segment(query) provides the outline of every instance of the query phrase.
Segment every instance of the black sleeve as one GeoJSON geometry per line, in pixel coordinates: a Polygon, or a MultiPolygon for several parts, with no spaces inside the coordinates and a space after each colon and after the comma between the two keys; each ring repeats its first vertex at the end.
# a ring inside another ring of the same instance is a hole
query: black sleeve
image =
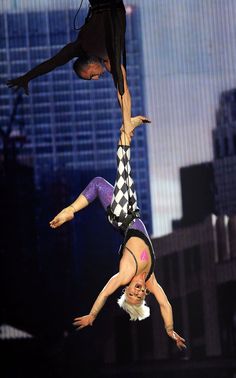
{"type": "Polygon", "coordinates": [[[124,81],[122,71],[121,69],[122,59],[123,56],[123,65],[126,66],[125,45],[125,40],[126,20],[125,9],[119,9],[121,8],[116,9],[112,8],[111,11],[111,19],[109,25],[107,25],[106,36],[106,43],[108,54],[109,59],[111,66],[111,72],[113,77],[114,83],[120,94],[120,95],[124,95],[124,81]]]}
{"type": "Polygon", "coordinates": [[[45,74],[69,62],[70,60],[79,55],[79,48],[78,43],[74,42],[68,44],[61,49],[56,55],[40,64],[35,67],[31,70],[29,71],[25,74],[25,78],[29,81],[37,77],[45,74]]]}

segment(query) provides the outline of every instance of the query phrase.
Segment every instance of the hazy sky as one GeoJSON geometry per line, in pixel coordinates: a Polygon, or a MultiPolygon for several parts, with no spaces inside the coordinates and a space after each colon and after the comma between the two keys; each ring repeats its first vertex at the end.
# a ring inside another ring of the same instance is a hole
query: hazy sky
{"type": "MultiPolygon", "coordinates": [[[[148,136],[151,195],[153,219],[153,235],[157,236],[170,232],[171,220],[181,217],[181,209],[179,175],[179,167],[211,160],[213,155],[212,150],[212,130],[215,126],[215,112],[218,105],[220,91],[236,87],[236,0],[131,0],[124,1],[126,5],[132,4],[140,7],[144,60],[144,76],[146,113],[152,120],[152,125],[148,126],[148,136]]],[[[79,7],[80,0],[49,0],[2,0],[0,10],[14,8],[20,10],[29,7],[33,3],[33,9],[52,7],[79,7]]]]}

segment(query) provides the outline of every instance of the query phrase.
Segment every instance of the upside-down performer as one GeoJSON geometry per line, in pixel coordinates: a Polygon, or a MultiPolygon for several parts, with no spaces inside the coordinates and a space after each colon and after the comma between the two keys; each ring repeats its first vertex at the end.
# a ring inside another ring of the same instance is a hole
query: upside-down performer
{"type": "Polygon", "coordinates": [[[122,232],[124,240],[120,250],[121,255],[118,273],[113,276],[107,283],[98,296],[89,314],[84,316],[75,318],[74,325],[77,329],[81,329],[89,325],[91,326],[104,305],[108,297],[120,287],[125,285],[124,292],[118,300],[118,305],[130,314],[130,320],[142,320],[150,315],[150,310],[145,302],[145,298],[148,293],[152,293],[159,304],[165,327],[167,333],[176,343],[179,349],[185,348],[185,340],[174,331],[172,308],[162,288],[157,282],[154,272],[155,257],[151,241],[149,237],[146,229],[139,215],[139,210],[137,206],[137,198],[131,173],[130,158],[130,143],[134,132],[134,128],[144,122],[150,122],[147,118],[139,116],[132,118],[133,129],[125,130],[121,127],[120,137],[117,150],[117,173],[115,185],[114,187],[101,177],[95,177],[88,185],[75,201],[69,206],[63,209],[50,223],[51,228],[56,228],[60,226],[65,222],[74,218],[74,214],[87,206],[98,197],[104,209],[107,213],[109,221],[114,227],[122,232]]]}
{"type": "Polygon", "coordinates": [[[90,7],[88,15],[84,24],[81,28],[79,32],[76,40],[66,45],[54,56],[38,65],[20,77],[7,81],[8,87],[17,89],[22,88],[27,95],[29,94],[28,85],[30,81],[55,69],[67,63],[77,57],[73,64],[73,69],[78,77],[85,80],[98,80],[106,70],[111,73],[117,90],[117,94],[122,113],[124,126],[130,127],[131,109],[131,101],[130,94],[127,83],[125,65],[126,65],[125,50],[125,41],[126,19],[125,7],[122,0],[90,0],[90,7]]]}

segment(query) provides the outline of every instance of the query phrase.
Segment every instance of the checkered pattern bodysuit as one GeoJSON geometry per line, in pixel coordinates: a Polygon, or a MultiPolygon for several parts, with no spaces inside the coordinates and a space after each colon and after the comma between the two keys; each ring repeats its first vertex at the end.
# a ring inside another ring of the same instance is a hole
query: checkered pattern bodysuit
{"type": "MultiPolygon", "coordinates": [[[[87,186],[82,193],[90,203],[91,202],[98,197],[103,207],[108,214],[108,219],[114,227],[120,229],[124,221],[130,213],[138,211],[137,202],[137,198],[131,173],[130,160],[130,146],[120,146],[119,144],[117,151],[117,174],[114,187],[102,177],[95,177],[87,186]]],[[[127,226],[127,228],[141,231],[145,236],[149,237],[145,226],[139,217],[135,217],[127,226]]]]}
{"type": "MultiPolygon", "coordinates": [[[[126,243],[132,236],[140,238],[148,245],[152,263],[146,279],[147,282],[154,270],[155,264],[155,255],[152,244],[144,224],[139,217],[132,217],[130,222],[130,213],[134,213],[138,210],[137,205],[137,199],[133,180],[131,176],[130,159],[130,146],[118,146],[117,153],[117,175],[114,187],[102,177],[95,177],[88,185],[82,193],[90,203],[91,202],[98,197],[105,210],[108,214],[108,219],[113,226],[121,231],[124,235],[124,239],[122,245],[120,246],[119,253],[122,256],[126,243]]],[[[133,253],[129,250],[135,259],[136,265],[136,272],[137,270],[137,261],[133,253]]]]}
{"type": "MultiPolygon", "coordinates": [[[[108,219],[114,226],[119,228],[122,227],[124,221],[126,220],[127,216],[133,214],[133,218],[136,218],[135,214],[138,214],[137,201],[137,197],[131,173],[130,160],[130,146],[123,146],[119,145],[117,151],[117,174],[113,194],[111,204],[108,210],[108,219]]],[[[125,232],[126,227],[124,227],[125,232]]]]}

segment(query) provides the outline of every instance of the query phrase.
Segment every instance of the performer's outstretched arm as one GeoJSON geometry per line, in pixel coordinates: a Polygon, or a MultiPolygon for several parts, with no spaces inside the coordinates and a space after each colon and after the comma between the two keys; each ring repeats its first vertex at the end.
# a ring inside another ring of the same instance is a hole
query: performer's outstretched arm
{"type": "MultiPolygon", "coordinates": [[[[130,92],[128,87],[126,71],[123,65],[121,65],[121,70],[123,77],[124,89],[124,93],[121,97],[121,93],[120,95],[118,87],[117,89],[117,96],[119,104],[121,109],[122,115],[122,123],[124,127],[125,125],[125,129],[128,133],[132,128],[131,109],[132,104],[130,92]]],[[[113,75],[113,79],[116,84],[116,82],[114,76],[112,73],[112,70],[111,65],[109,59],[105,60],[104,61],[104,65],[107,71],[111,73],[113,75]]]]}
{"type": "Polygon", "coordinates": [[[132,104],[130,92],[128,86],[126,74],[126,71],[122,64],[122,66],[121,67],[123,76],[124,84],[124,93],[122,97],[119,92],[118,90],[117,92],[118,100],[121,108],[122,114],[122,120],[123,126],[125,130],[129,131],[130,128],[132,128],[131,115],[131,108],[132,104]]]}
{"type": "Polygon", "coordinates": [[[156,299],[159,304],[161,313],[164,322],[166,333],[167,331],[168,336],[172,338],[176,343],[177,347],[180,349],[186,348],[185,341],[185,340],[174,331],[174,327],[173,316],[172,307],[168,300],[168,299],[164,291],[157,281],[154,274],[152,274],[152,275],[146,284],[147,289],[154,295],[156,299]]]}
{"type": "Polygon", "coordinates": [[[119,272],[110,279],[102,290],[99,294],[92,307],[89,314],[84,316],[75,318],[73,323],[75,327],[79,330],[89,325],[92,326],[93,323],[98,314],[101,310],[106,302],[107,298],[117,290],[120,286],[125,285],[123,284],[127,282],[124,279],[123,273],[119,272]]]}
{"type": "Polygon", "coordinates": [[[7,84],[9,88],[17,88],[15,89],[23,88],[25,93],[25,94],[29,95],[28,82],[37,77],[45,74],[67,63],[72,59],[78,55],[79,51],[79,47],[77,42],[73,42],[64,46],[56,55],[40,64],[35,67],[29,71],[24,75],[12,80],[8,80],[6,84],[7,84]]]}

